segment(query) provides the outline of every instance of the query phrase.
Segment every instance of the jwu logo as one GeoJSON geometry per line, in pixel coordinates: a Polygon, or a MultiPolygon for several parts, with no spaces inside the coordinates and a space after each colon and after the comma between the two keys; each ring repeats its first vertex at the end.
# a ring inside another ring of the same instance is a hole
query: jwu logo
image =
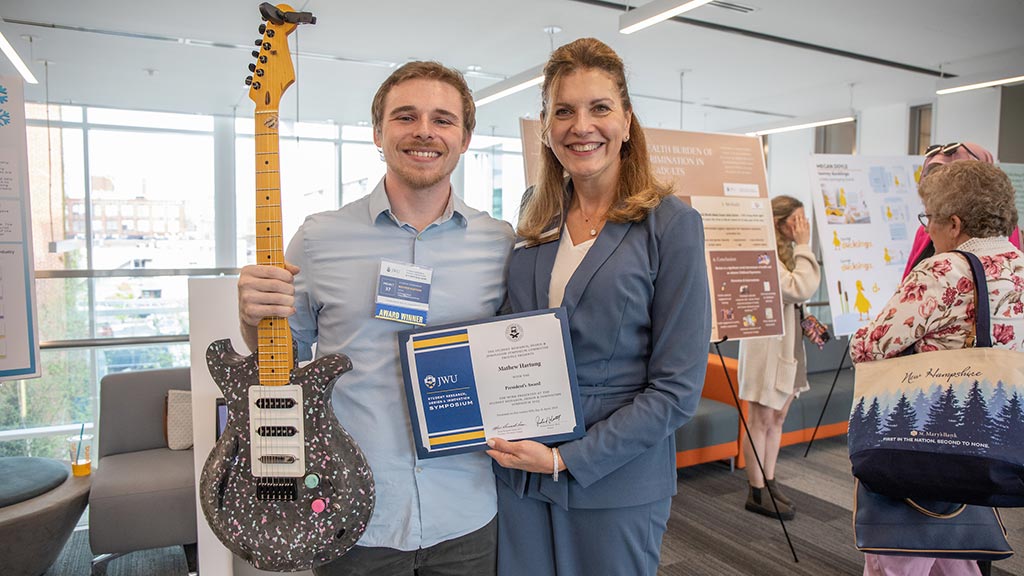
{"type": "Polygon", "coordinates": [[[422,383],[429,389],[433,389],[441,385],[454,384],[458,382],[458,374],[450,374],[436,377],[432,375],[425,376],[422,383]]]}

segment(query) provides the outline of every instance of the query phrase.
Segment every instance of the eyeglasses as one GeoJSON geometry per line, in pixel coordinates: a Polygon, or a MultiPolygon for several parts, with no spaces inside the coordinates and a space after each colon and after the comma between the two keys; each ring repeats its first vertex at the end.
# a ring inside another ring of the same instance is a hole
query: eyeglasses
{"type": "Polygon", "coordinates": [[[927,159],[941,153],[946,156],[952,156],[958,149],[963,148],[972,157],[976,160],[981,160],[969,147],[962,143],[958,142],[946,144],[934,144],[927,147],[924,153],[924,157],[927,159]]]}
{"type": "Polygon", "coordinates": [[[929,220],[931,215],[926,213],[919,213],[917,217],[920,223],[923,227],[927,228],[929,220]]]}

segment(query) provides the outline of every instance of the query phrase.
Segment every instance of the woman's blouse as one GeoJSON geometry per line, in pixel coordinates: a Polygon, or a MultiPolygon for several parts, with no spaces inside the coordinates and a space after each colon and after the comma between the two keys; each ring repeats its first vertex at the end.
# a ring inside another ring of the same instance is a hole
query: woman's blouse
{"type": "MultiPolygon", "coordinates": [[[[857,331],[851,342],[851,357],[855,363],[893,357],[913,345],[916,352],[963,348],[973,345],[975,316],[974,284],[969,264],[964,256],[951,252],[945,252],[921,261],[903,281],[877,318],[857,331]]],[[[1024,351],[1024,255],[1004,237],[972,238],[956,248],[977,255],[983,265],[988,286],[993,347],[1024,351]]]]}
{"type": "Polygon", "coordinates": [[[553,265],[549,287],[549,297],[548,306],[552,308],[561,306],[566,286],[580,263],[587,254],[595,239],[593,238],[574,246],[567,228],[563,226],[557,254],[553,265]]]}

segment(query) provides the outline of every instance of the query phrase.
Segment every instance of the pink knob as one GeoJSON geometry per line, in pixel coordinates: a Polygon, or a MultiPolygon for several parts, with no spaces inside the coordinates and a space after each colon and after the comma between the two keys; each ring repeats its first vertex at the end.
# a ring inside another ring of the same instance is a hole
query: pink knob
{"type": "Polygon", "coordinates": [[[318,499],[313,500],[311,504],[312,510],[317,514],[322,513],[326,508],[326,504],[324,500],[320,498],[316,498],[318,499]]]}

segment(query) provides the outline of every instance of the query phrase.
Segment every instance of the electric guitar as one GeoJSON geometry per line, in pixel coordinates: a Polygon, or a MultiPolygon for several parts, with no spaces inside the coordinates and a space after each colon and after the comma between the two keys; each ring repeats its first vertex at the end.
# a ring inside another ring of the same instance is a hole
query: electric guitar
{"type": "MultiPolygon", "coordinates": [[[[375,498],[373,475],[360,449],[339,423],[332,409],[331,395],[336,379],[353,367],[348,357],[338,354],[323,357],[298,369],[288,319],[268,316],[258,325],[258,352],[244,358],[233,350],[229,339],[215,341],[207,350],[207,364],[226,400],[229,416],[226,428],[207,459],[200,478],[201,506],[210,528],[227,548],[260,570],[297,571],[328,563],[346,553],[362,535],[372,514],[375,498]]],[[[250,64],[249,97],[255,102],[256,200],[256,239],[258,264],[284,266],[279,165],[278,108],[282,94],[295,81],[287,37],[300,24],[316,22],[310,13],[296,12],[288,5],[261,4],[260,48],[252,53],[258,62],[250,64]]]]}

